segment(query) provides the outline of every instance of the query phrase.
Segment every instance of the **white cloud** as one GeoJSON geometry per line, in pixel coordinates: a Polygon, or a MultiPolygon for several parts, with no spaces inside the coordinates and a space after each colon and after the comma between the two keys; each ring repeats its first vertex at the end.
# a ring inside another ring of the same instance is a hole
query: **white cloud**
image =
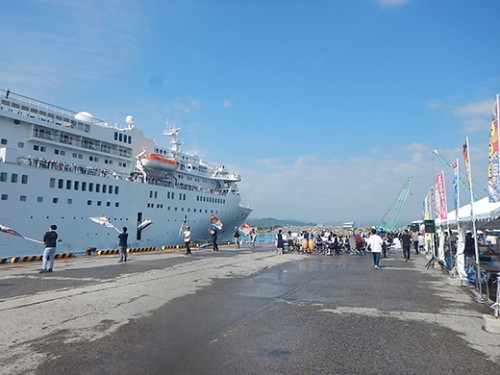
{"type": "Polygon", "coordinates": [[[453,113],[457,116],[463,117],[478,116],[485,116],[493,114],[493,102],[492,98],[491,100],[485,100],[477,102],[468,103],[460,106],[458,106],[453,109],[453,113]]]}
{"type": "MultiPolygon", "coordinates": [[[[383,215],[398,196],[408,177],[413,176],[414,185],[410,191],[425,192],[435,178],[432,155],[428,146],[414,144],[395,150],[395,155],[386,154],[382,156],[324,160],[315,155],[300,155],[286,165],[281,159],[270,159],[254,161],[255,168],[239,171],[244,177],[240,185],[244,199],[243,205],[248,202],[254,209],[253,217],[296,218],[306,220],[329,222],[347,220],[365,220],[365,224],[378,224],[383,215]],[[267,168],[261,168],[264,163],[267,168]]],[[[421,212],[421,204],[423,197],[418,194],[408,197],[400,219],[404,221],[418,219],[421,212]]]]}
{"type": "Polygon", "coordinates": [[[193,110],[197,110],[201,109],[201,103],[197,100],[190,97],[186,98],[177,98],[172,105],[168,105],[169,109],[171,107],[173,108],[175,112],[188,114],[192,112],[193,110]]]}

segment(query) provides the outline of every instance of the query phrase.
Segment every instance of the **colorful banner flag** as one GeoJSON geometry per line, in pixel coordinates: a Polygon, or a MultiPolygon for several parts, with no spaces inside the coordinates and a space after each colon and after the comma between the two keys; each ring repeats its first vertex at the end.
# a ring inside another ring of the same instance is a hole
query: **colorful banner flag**
{"type": "Polygon", "coordinates": [[[178,236],[181,237],[186,227],[187,219],[187,215],[185,215],[184,219],[182,221],[181,225],[179,229],[178,236]]]}
{"type": "Polygon", "coordinates": [[[445,220],[447,219],[447,207],[446,196],[445,187],[444,172],[443,172],[436,174],[437,189],[439,200],[439,207],[438,207],[440,219],[445,220]]]}
{"type": "Polygon", "coordinates": [[[500,187],[499,172],[500,168],[499,147],[499,138],[498,119],[499,121],[498,111],[499,109],[497,104],[498,96],[497,97],[497,102],[496,100],[493,107],[494,111],[493,119],[491,123],[490,136],[490,140],[488,152],[488,192],[489,202],[496,202],[500,201],[500,187]]]}
{"type": "Polygon", "coordinates": [[[246,235],[249,235],[251,231],[251,229],[252,229],[250,224],[248,223],[246,223],[240,227],[241,231],[246,235]]]}
{"type": "Polygon", "coordinates": [[[459,160],[457,159],[451,166],[453,173],[453,186],[454,204],[454,208],[457,215],[456,216],[458,220],[459,199],[459,183],[458,185],[459,179],[459,160]]]}
{"type": "Polygon", "coordinates": [[[222,230],[222,226],[223,226],[222,222],[214,215],[212,215],[210,220],[211,222],[211,226],[213,229],[222,230]]]}
{"type": "Polygon", "coordinates": [[[1,232],[23,238],[23,236],[18,232],[13,229],[8,227],[1,224],[0,225],[0,232],[1,232]]]}
{"type": "Polygon", "coordinates": [[[468,184],[470,189],[472,189],[472,179],[471,172],[469,154],[469,150],[468,139],[467,137],[465,142],[462,146],[462,150],[464,161],[464,162],[468,184]]]}
{"type": "Polygon", "coordinates": [[[8,227],[1,224],[0,225],[0,232],[16,236],[26,240],[38,243],[43,244],[43,242],[38,240],[32,239],[32,238],[21,235],[21,234],[13,229],[8,227]]]}
{"type": "Polygon", "coordinates": [[[97,217],[89,217],[89,219],[101,225],[103,225],[109,228],[113,228],[118,232],[120,233],[120,231],[112,224],[108,218],[104,216],[99,216],[101,217],[95,216],[97,217]]]}

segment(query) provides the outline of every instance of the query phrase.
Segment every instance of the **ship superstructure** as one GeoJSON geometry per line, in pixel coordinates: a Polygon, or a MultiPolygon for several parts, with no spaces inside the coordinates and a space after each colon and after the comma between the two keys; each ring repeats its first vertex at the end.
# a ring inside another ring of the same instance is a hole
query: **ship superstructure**
{"type": "MultiPolygon", "coordinates": [[[[179,230],[183,224],[189,224],[193,239],[203,241],[208,239],[211,214],[217,216],[225,226],[218,237],[222,240],[231,238],[233,228],[240,225],[252,210],[240,205],[241,200],[237,185],[241,176],[229,172],[226,166],[209,164],[196,155],[183,152],[179,128],[169,123],[164,133],[170,140],[169,146],[165,147],[157,144],[136,127],[132,116],[126,116],[126,125],[121,127],[95,118],[88,112],[74,112],[4,90],[0,91],[0,223],[35,238],[42,237],[50,224],[57,224],[60,241],[58,247],[61,251],[82,252],[88,247],[103,249],[116,247],[117,233],[92,221],[89,217],[101,216],[107,218],[117,227],[129,227],[129,247],[161,246],[180,243],[179,230]]],[[[21,256],[40,253],[42,247],[14,236],[0,235],[0,257],[21,256]]]]}

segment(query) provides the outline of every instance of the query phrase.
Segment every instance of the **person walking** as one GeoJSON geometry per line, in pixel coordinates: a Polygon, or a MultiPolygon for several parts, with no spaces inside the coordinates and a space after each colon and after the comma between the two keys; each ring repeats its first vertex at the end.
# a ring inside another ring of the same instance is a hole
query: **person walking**
{"type": "Polygon", "coordinates": [[[241,235],[238,227],[235,227],[234,233],[233,236],[236,247],[238,250],[240,247],[240,235],[241,235]]]}
{"type": "Polygon", "coordinates": [[[379,265],[381,256],[383,240],[382,239],[378,234],[377,236],[376,229],[372,227],[370,236],[366,241],[368,249],[370,249],[372,253],[373,257],[374,267],[375,269],[379,269],[379,265]]]}
{"type": "Polygon", "coordinates": [[[53,272],[54,261],[55,255],[58,236],[57,231],[57,226],[53,224],[54,225],[50,225],[49,230],[45,233],[42,241],[45,247],[43,252],[42,259],[42,269],[38,272],[42,273],[49,272],[53,272]],[[50,264],[47,270],[47,259],[50,259],[50,264]]]}
{"type": "Polygon", "coordinates": [[[290,253],[295,251],[294,239],[293,235],[291,231],[288,231],[287,236],[288,250],[290,253]]]}
{"type": "Polygon", "coordinates": [[[218,251],[219,249],[217,243],[217,231],[215,228],[211,227],[209,231],[210,234],[212,238],[213,251],[218,251]]]}
{"type": "Polygon", "coordinates": [[[419,254],[418,236],[418,231],[416,230],[412,230],[411,233],[412,242],[414,249],[415,253],[418,254],[419,254]]]}
{"type": "Polygon", "coordinates": [[[251,247],[255,247],[257,235],[255,228],[252,228],[250,233],[250,237],[251,247]]]}
{"type": "Polygon", "coordinates": [[[122,227],[122,232],[118,235],[119,241],[119,246],[120,258],[119,262],[127,262],[127,258],[128,238],[127,227],[122,227]]]}
{"type": "Polygon", "coordinates": [[[425,250],[425,237],[423,233],[419,233],[418,238],[419,253],[422,254],[424,254],[425,250]]]}
{"type": "Polygon", "coordinates": [[[185,255],[188,256],[192,255],[191,254],[190,243],[191,236],[190,227],[188,226],[187,225],[183,233],[183,237],[186,251],[185,255]]]}
{"type": "Polygon", "coordinates": [[[404,231],[402,235],[401,236],[401,241],[403,249],[403,253],[405,260],[407,263],[410,259],[410,253],[412,241],[412,238],[408,231],[408,229],[404,229],[404,231]]]}
{"type": "Polygon", "coordinates": [[[278,232],[277,236],[276,234],[277,248],[277,254],[281,255],[283,254],[283,250],[284,244],[282,231],[281,228],[278,232]]]}

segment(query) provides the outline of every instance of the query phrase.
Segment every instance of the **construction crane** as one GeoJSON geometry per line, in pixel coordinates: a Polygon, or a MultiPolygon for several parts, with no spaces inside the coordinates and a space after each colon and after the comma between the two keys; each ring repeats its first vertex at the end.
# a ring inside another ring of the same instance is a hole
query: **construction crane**
{"type": "Polygon", "coordinates": [[[387,211],[381,220],[380,228],[389,231],[395,230],[395,226],[400,216],[402,209],[407,198],[409,194],[410,188],[413,179],[414,178],[410,176],[401,190],[399,196],[387,211]],[[387,217],[390,213],[391,215],[388,219],[387,217]],[[394,207],[394,211],[392,212],[393,207],[394,207]]]}
{"type": "MultiPolygon", "coordinates": [[[[435,149],[431,152],[440,160],[441,163],[453,177],[454,172],[452,167],[449,161],[446,159],[444,157],[437,149],[435,149]]],[[[463,180],[460,176],[458,176],[458,180],[461,188],[463,188],[466,193],[470,196],[471,191],[469,186],[467,182],[463,180]]],[[[476,201],[478,200],[478,196],[474,193],[473,194],[473,200],[476,201]]]]}

